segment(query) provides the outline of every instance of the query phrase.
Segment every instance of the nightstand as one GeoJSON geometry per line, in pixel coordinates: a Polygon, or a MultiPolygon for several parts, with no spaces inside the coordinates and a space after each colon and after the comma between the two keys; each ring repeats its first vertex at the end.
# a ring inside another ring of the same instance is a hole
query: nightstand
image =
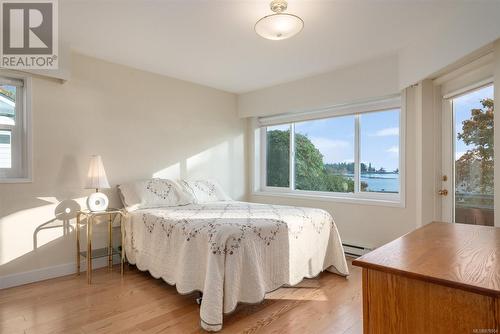
{"type": "Polygon", "coordinates": [[[124,243],[124,238],[123,219],[125,216],[125,211],[118,209],[112,209],[110,208],[104,211],[96,211],[82,210],[77,212],[76,232],[77,264],[77,274],[80,275],[80,260],[82,256],[87,259],[87,280],[88,284],[91,284],[92,276],[92,260],[96,258],[108,257],[108,268],[112,270],[113,260],[113,256],[118,255],[120,256],[120,267],[121,275],[123,275],[123,269],[125,256],[124,243]],[[92,234],[93,226],[98,220],[97,218],[102,216],[107,216],[108,230],[108,246],[104,248],[92,249],[92,234]],[[121,249],[115,248],[113,246],[113,223],[118,216],[120,219],[121,245],[121,249]],[[86,222],[87,242],[87,251],[80,251],[80,226],[84,224],[81,219],[83,215],[86,222]]]}

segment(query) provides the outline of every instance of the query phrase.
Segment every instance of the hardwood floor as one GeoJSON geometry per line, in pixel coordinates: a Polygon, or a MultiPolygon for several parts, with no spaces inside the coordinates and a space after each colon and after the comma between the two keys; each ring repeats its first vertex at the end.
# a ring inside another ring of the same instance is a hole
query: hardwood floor
{"type": "MultiPolygon", "coordinates": [[[[68,276],[4,290],[0,290],[0,333],[186,333],[207,333],[199,328],[199,308],[195,301],[197,294],[180,296],[173,287],[131,266],[127,269],[122,279],[119,273],[119,268],[115,267],[112,272],[104,268],[94,271],[92,286],[87,285],[84,273],[80,277],[68,276]]],[[[349,260],[351,275],[348,279],[329,273],[323,273],[318,278],[305,280],[296,287],[279,289],[268,295],[263,303],[256,305],[240,305],[235,312],[224,317],[224,329],[219,333],[331,333],[358,334],[362,333],[362,314],[361,269],[352,266],[349,260]]]]}

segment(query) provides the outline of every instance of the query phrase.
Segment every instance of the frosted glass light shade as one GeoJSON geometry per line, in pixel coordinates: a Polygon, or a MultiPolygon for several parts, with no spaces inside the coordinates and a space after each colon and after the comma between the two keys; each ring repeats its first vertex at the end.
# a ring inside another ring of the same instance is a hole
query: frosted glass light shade
{"type": "Polygon", "coordinates": [[[101,155],[96,155],[91,157],[85,188],[90,189],[95,189],[110,188],[110,187],[102,161],[101,155]]]}
{"type": "Polygon", "coordinates": [[[299,33],[303,29],[304,23],[302,19],[296,15],[284,13],[279,13],[262,17],[255,25],[255,30],[257,34],[264,38],[272,40],[281,40],[289,38],[299,33]]]}

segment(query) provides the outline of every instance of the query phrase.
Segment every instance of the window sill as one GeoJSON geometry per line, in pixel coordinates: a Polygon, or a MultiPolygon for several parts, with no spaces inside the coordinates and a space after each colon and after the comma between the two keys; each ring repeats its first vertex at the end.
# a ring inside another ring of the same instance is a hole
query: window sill
{"type": "Polygon", "coordinates": [[[379,198],[356,196],[347,194],[344,196],[323,194],[315,194],[298,192],[276,191],[261,190],[252,192],[252,196],[257,196],[289,198],[335,202],[351,204],[355,205],[359,204],[366,205],[405,208],[405,202],[402,197],[396,198],[379,198]]]}
{"type": "Polygon", "coordinates": [[[28,178],[0,178],[0,184],[6,184],[23,183],[32,183],[33,181],[34,180],[30,177],[26,177],[28,178]]]}

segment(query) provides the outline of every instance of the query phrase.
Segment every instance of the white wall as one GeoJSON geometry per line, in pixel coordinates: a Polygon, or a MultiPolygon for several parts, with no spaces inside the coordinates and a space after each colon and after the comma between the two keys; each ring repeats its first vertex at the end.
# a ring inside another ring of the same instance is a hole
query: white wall
{"type": "Polygon", "coordinates": [[[435,101],[437,90],[431,80],[427,79],[422,81],[414,88],[416,97],[414,108],[409,108],[409,112],[414,114],[415,123],[406,124],[408,126],[415,127],[415,150],[416,158],[415,165],[416,171],[415,178],[416,186],[415,190],[416,204],[416,225],[419,226],[429,223],[441,217],[440,204],[441,199],[437,196],[438,188],[441,184],[441,138],[439,135],[441,132],[441,104],[436,105],[435,101]]]}
{"type": "Polygon", "coordinates": [[[475,1],[468,2],[462,2],[458,5],[451,7],[447,15],[437,25],[433,30],[423,29],[419,39],[411,41],[405,48],[401,49],[398,55],[399,63],[399,87],[403,89],[424,79],[480,48],[494,41],[500,37],[500,1],[481,1],[481,6],[475,1]]]}
{"type": "MultiPolygon", "coordinates": [[[[0,184],[0,279],[5,276],[75,262],[75,231],[65,235],[62,228],[46,229],[37,232],[37,228],[54,217],[54,208],[60,200],[77,199],[82,203],[91,190],[83,190],[90,154],[101,154],[109,180],[113,186],[126,181],[154,176],[175,177],[209,177],[217,179],[232,197],[245,200],[246,188],[246,166],[245,137],[246,121],[237,116],[235,95],[206,87],[145,72],[80,55],[73,54],[71,79],[63,84],[56,79],[33,78],[33,166],[34,182],[23,184],[0,184]],[[34,237],[37,243],[34,248],[34,237]]],[[[108,191],[112,206],[120,205],[114,188],[108,191]]]]}
{"type": "Polygon", "coordinates": [[[238,96],[238,113],[242,117],[269,115],[312,110],[319,109],[345,103],[350,103],[393,94],[399,92],[398,77],[398,61],[396,55],[392,55],[376,59],[327,73],[280,85],[245,93],[238,96]]]}

